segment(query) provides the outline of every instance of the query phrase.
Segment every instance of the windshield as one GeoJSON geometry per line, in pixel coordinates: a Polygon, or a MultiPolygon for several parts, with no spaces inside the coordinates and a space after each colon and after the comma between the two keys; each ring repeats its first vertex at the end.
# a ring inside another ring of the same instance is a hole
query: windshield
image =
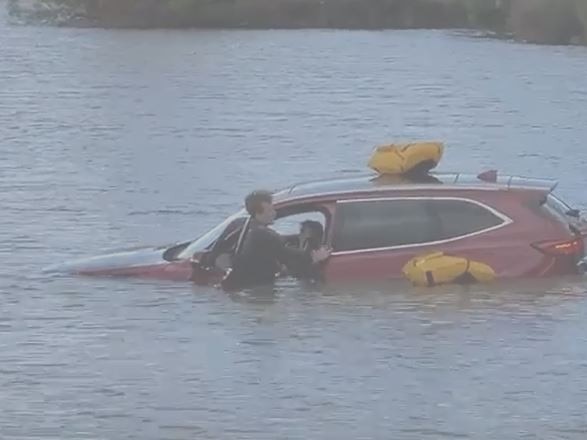
{"type": "Polygon", "coordinates": [[[231,223],[238,219],[246,219],[247,215],[244,209],[224,220],[224,221],[202,236],[193,242],[177,256],[180,259],[187,259],[192,257],[195,253],[204,251],[214,243],[222,234],[231,223]]]}

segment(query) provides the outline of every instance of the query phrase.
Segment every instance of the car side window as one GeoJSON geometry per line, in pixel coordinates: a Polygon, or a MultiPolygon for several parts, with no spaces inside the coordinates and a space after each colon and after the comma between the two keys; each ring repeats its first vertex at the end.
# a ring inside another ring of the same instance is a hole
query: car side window
{"type": "Polygon", "coordinates": [[[501,225],[505,220],[484,207],[470,201],[447,199],[414,199],[367,200],[338,203],[337,208],[333,244],[335,251],[350,251],[422,244],[455,238],[501,225]]]}
{"type": "Polygon", "coordinates": [[[428,242],[433,240],[440,228],[440,223],[429,214],[426,200],[367,200],[337,204],[337,210],[333,241],[334,251],[348,251],[381,248],[428,242]]]}
{"type": "Polygon", "coordinates": [[[429,201],[429,205],[434,214],[439,218],[441,225],[441,231],[435,240],[444,240],[470,234],[492,228],[504,223],[504,219],[498,216],[488,209],[480,205],[473,202],[462,200],[444,199],[433,199],[429,201]]]}
{"type": "Polygon", "coordinates": [[[317,222],[321,224],[324,229],[327,221],[324,213],[317,211],[309,211],[285,216],[276,220],[272,226],[272,228],[282,236],[297,235],[299,232],[301,223],[308,220],[317,222]]]}

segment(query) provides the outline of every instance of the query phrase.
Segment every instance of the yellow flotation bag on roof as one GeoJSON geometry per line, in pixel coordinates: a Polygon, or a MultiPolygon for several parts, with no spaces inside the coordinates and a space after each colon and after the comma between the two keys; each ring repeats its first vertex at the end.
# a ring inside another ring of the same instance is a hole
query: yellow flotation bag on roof
{"type": "Polygon", "coordinates": [[[430,287],[447,284],[463,284],[486,283],[493,281],[496,275],[493,269],[489,266],[483,263],[474,261],[459,257],[448,256],[441,252],[433,253],[413,258],[403,267],[403,272],[406,277],[414,286],[425,286],[430,287]]]}
{"type": "Polygon", "coordinates": [[[368,166],[380,174],[402,174],[415,173],[419,172],[424,174],[437,166],[441,159],[444,149],[443,143],[438,142],[416,142],[418,143],[395,144],[385,145],[376,147],[369,161],[368,166]]]}

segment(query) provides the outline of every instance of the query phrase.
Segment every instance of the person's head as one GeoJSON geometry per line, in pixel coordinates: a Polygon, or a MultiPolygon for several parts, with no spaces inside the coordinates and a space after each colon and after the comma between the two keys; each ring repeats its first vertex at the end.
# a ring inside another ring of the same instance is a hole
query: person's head
{"type": "Polygon", "coordinates": [[[313,247],[319,247],[322,242],[324,233],[322,224],[320,222],[311,220],[305,220],[300,225],[300,240],[303,241],[308,240],[313,247]]]}
{"type": "Polygon", "coordinates": [[[266,225],[270,224],[274,221],[276,213],[273,204],[273,198],[271,192],[263,190],[258,190],[248,194],[245,200],[245,206],[248,213],[259,222],[266,225]]]}

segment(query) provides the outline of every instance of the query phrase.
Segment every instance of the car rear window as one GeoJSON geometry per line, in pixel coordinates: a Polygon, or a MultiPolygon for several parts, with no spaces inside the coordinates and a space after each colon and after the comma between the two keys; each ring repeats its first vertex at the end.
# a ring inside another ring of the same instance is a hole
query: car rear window
{"type": "Polygon", "coordinates": [[[545,199],[543,199],[538,208],[541,213],[546,216],[557,221],[565,226],[569,226],[580,221],[580,212],[572,208],[558,197],[552,194],[548,194],[545,199]]]}
{"type": "Polygon", "coordinates": [[[567,214],[572,211],[572,208],[560,199],[553,194],[549,194],[546,199],[545,206],[555,212],[562,217],[565,218],[569,215],[567,214]]]}
{"type": "Polygon", "coordinates": [[[472,201],[456,199],[386,199],[384,200],[369,200],[346,202],[337,205],[333,245],[335,251],[350,251],[422,244],[465,236],[469,234],[490,229],[504,223],[506,219],[499,216],[491,210],[472,201]]]}

